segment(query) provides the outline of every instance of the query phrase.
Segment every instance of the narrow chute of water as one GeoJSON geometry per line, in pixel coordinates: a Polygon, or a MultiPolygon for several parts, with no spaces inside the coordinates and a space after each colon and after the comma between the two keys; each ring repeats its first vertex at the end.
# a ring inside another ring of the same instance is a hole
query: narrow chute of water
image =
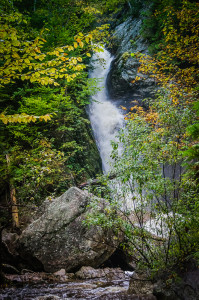
{"type": "Polygon", "coordinates": [[[118,130],[123,127],[123,123],[124,117],[121,112],[108,97],[108,94],[106,82],[107,77],[113,58],[107,50],[103,48],[103,52],[95,53],[92,58],[91,62],[92,70],[89,74],[90,78],[95,78],[99,79],[98,86],[100,89],[92,98],[91,104],[89,106],[89,115],[92,127],[96,141],[100,154],[102,161],[103,172],[106,174],[110,171],[111,166],[111,160],[110,156],[112,150],[111,141],[117,141],[117,136],[118,130]]]}

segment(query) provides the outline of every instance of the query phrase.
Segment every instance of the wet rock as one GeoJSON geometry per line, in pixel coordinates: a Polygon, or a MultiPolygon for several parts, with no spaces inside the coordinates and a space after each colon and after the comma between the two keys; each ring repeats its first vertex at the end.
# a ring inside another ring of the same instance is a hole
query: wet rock
{"type": "Polygon", "coordinates": [[[139,295],[143,297],[143,299],[156,299],[156,298],[153,294],[153,285],[145,276],[141,275],[139,275],[134,272],[131,276],[131,280],[130,278],[128,293],[132,295],[139,295]]]}
{"type": "Polygon", "coordinates": [[[151,295],[129,295],[122,293],[117,293],[114,298],[111,294],[109,295],[104,295],[99,298],[101,300],[111,300],[115,299],[120,300],[157,300],[155,296],[151,295]]]}
{"type": "Polygon", "coordinates": [[[160,280],[154,285],[154,295],[156,295],[157,299],[160,300],[182,300],[180,299],[187,300],[199,300],[199,269],[187,272],[183,275],[184,276],[179,277],[177,281],[169,280],[166,281],[160,280]]]}
{"type": "Polygon", "coordinates": [[[51,274],[43,272],[29,272],[31,273],[27,273],[20,275],[16,275],[12,274],[12,275],[7,274],[6,277],[9,281],[20,283],[35,283],[54,282],[66,282],[71,279],[74,278],[74,274],[72,273],[66,273],[65,275],[51,274]]]}
{"type": "MultiPolygon", "coordinates": [[[[94,227],[88,228],[82,223],[88,210],[89,194],[77,188],[71,188],[61,196],[48,205],[43,214],[36,220],[31,223],[23,232],[19,240],[19,245],[18,250],[21,256],[31,264],[33,258],[43,265],[44,270],[47,272],[56,272],[61,269],[65,269],[66,272],[75,271],[85,265],[95,267],[99,266],[111,256],[121,241],[113,238],[113,234],[110,230],[104,231],[100,228],[94,227]]],[[[104,202],[100,200],[102,207],[104,202]]]]}
{"type": "Polygon", "coordinates": [[[99,269],[95,269],[91,267],[83,266],[79,271],[75,273],[76,277],[82,279],[105,278],[111,280],[125,279],[125,273],[119,268],[113,268],[115,269],[109,268],[99,269]]]}
{"type": "Polygon", "coordinates": [[[28,273],[34,273],[34,271],[27,269],[22,269],[21,272],[22,275],[28,273]]]}
{"type": "Polygon", "coordinates": [[[62,269],[54,273],[54,275],[62,276],[66,275],[66,273],[65,269],[62,269]]]}
{"type": "Polygon", "coordinates": [[[63,299],[58,296],[52,295],[46,295],[44,296],[40,296],[34,299],[37,300],[56,300],[63,299]]]}
{"type": "Polygon", "coordinates": [[[146,54],[148,54],[148,46],[146,42],[142,37],[140,33],[141,28],[142,24],[142,19],[138,19],[129,17],[127,20],[115,28],[112,39],[112,48],[114,52],[115,59],[112,63],[110,71],[107,78],[107,82],[109,93],[110,98],[127,107],[134,106],[129,102],[136,100],[141,104],[143,99],[153,96],[156,89],[154,80],[148,76],[138,73],[139,63],[137,59],[134,55],[134,53],[139,52],[146,54]],[[136,77],[137,76],[141,77],[139,81],[134,82],[136,77]]]}
{"type": "MultiPolygon", "coordinates": [[[[17,250],[17,246],[19,237],[19,235],[15,233],[9,232],[5,230],[3,230],[2,235],[2,241],[1,254],[1,258],[4,264],[3,269],[5,273],[10,273],[17,274],[23,269],[28,267],[21,258],[17,250]],[[8,266],[7,268],[8,264],[10,266],[9,268],[15,268],[13,270],[11,269],[9,271],[8,266]]],[[[33,264],[34,266],[34,262],[32,262],[33,264]]]]}
{"type": "Polygon", "coordinates": [[[172,289],[164,284],[160,283],[160,280],[154,287],[154,294],[156,295],[157,299],[158,300],[179,300],[182,299],[178,297],[172,289]]]}
{"type": "Polygon", "coordinates": [[[50,278],[44,273],[42,271],[41,273],[37,273],[31,272],[32,273],[27,273],[20,275],[13,275],[15,274],[9,275],[7,273],[6,277],[8,280],[13,282],[20,283],[41,283],[50,278]]]}
{"type": "Polygon", "coordinates": [[[18,254],[16,250],[16,244],[19,237],[19,235],[15,233],[9,232],[5,230],[3,230],[2,235],[2,240],[3,244],[7,247],[8,252],[13,256],[19,255],[18,254]]]}

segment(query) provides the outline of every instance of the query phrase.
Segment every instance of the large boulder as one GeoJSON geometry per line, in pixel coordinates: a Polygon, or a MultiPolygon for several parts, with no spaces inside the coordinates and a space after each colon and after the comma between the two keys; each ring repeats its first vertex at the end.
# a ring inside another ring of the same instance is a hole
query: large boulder
{"type": "Polygon", "coordinates": [[[24,259],[28,259],[30,264],[33,258],[42,264],[45,271],[48,272],[55,272],[61,269],[65,269],[67,271],[75,271],[84,266],[98,267],[108,259],[115,250],[119,243],[118,239],[113,238],[113,233],[110,231],[104,231],[96,226],[88,228],[82,222],[85,218],[87,211],[89,210],[88,205],[91,195],[75,187],[72,187],[61,196],[59,198],[52,200],[50,204],[47,205],[42,215],[28,226],[22,234],[19,240],[19,246],[18,251],[24,259]]]}

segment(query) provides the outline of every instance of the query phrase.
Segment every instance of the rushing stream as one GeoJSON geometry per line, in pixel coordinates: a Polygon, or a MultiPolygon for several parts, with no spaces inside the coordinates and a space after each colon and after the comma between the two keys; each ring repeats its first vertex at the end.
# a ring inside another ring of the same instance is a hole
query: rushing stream
{"type": "Polygon", "coordinates": [[[111,141],[116,141],[116,136],[119,130],[123,125],[124,117],[121,112],[108,97],[108,93],[106,83],[107,76],[110,69],[110,66],[113,59],[108,51],[105,48],[104,51],[96,54],[92,57],[92,63],[93,69],[90,73],[90,78],[99,78],[98,87],[101,89],[92,97],[92,101],[89,107],[89,115],[92,127],[100,154],[102,160],[102,164],[104,173],[107,173],[110,169],[111,158],[110,157],[112,149],[111,141]]]}
{"type": "Polygon", "coordinates": [[[128,288],[129,284],[129,278],[126,280],[121,280],[107,281],[102,278],[96,278],[98,279],[93,279],[81,281],[79,280],[71,281],[64,283],[60,283],[26,284],[22,286],[18,286],[4,289],[1,294],[0,290],[0,300],[28,300],[32,299],[37,300],[60,300],[75,299],[84,300],[88,299],[92,300],[105,299],[103,300],[114,299],[132,299],[137,300],[140,298],[131,298],[127,293],[128,288]]]}

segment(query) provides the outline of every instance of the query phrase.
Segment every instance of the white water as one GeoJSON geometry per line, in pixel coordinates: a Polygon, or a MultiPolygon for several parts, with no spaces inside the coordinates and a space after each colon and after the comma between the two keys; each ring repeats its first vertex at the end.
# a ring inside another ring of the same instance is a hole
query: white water
{"type": "MultiPolygon", "coordinates": [[[[91,63],[94,69],[89,73],[90,78],[96,78],[101,79],[98,84],[100,89],[92,98],[91,104],[89,106],[89,115],[92,127],[100,154],[102,161],[103,172],[106,174],[111,170],[111,157],[110,157],[112,150],[111,141],[117,141],[118,130],[124,126],[124,116],[121,112],[108,97],[108,93],[106,85],[106,81],[110,68],[113,58],[107,50],[93,55],[91,63]]],[[[136,207],[140,205],[139,196],[135,192],[133,193],[129,191],[124,195],[121,190],[121,182],[116,179],[110,184],[115,190],[121,202],[121,208],[124,210],[129,210],[134,211],[136,207]],[[136,201],[132,200],[136,198],[136,201]]],[[[158,230],[162,229],[157,223],[156,219],[146,221],[145,227],[148,231],[154,234],[158,235],[158,230]]],[[[120,146],[119,152],[122,152],[121,145],[120,146]]],[[[127,185],[127,191],[128,189],[128,183],[127,185]]],[[[138,223],[137,226],[141,226],[138,223]]]]}
{"type": "MultiPolygon", "coordinates": [[[[100,89],[92,98],[91,104],[89,106],[89,115],[97,146],[99,150],[102,161],[102,166],[104,174],[111,173],[111,165],[112,161],[111,156],[112,148],[111,141],[118,142],[117,136],[119,131],[124,125],[124,116],[122,113],[114,104],[109,98],[106,83],[107,75],[108,75],[113,58],[105,48],[104,51],[97,53],[93,55],[91,63],[93,70],[89,74],[89,78],[96,78],[100,79],[98,86],[100,89]]],[[[126,184],[126,192],[124,193],[123,185],[117,177],[109,183],[114,192],[121,204],[124,211],[128,209],[133,210],[137,204],[132,201],[133,195],[128,184],[126,184]]],[[[122,152],[122,145],[120,144],[117,149],[120,155],[122,152]]],[[[138,194],[135,198],[139,199],[138,194]]]]}
{"type": "Polygon", "coordinates": [[[102,161],[103,172],[106,174],[110,171],[111,166],[111,160],[110,156],[112,150],[111,141],[117,141],[116,135],[121,127],[122,129],[124,117],[118,108],[112,103],[108,97],[108,94],[106,86],[106,81],[110,66],[113,59],[108,51],[105,48],[104,51],[93,55],[91,63],[93,70],[89,73],[90,78],[100,78],[98,85],[100,89],[92,98],[92,102],[89,106],[89,115],[92,127],[100,154],[102,161]]]}

